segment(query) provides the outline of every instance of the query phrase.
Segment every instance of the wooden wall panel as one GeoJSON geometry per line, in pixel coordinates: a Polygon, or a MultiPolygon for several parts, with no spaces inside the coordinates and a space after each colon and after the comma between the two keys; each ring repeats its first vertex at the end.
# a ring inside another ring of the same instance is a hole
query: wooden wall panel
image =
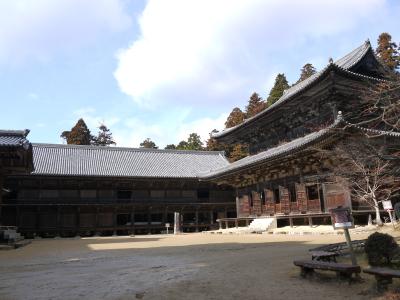
{"type": "Polygon", "coordinates": [[[264,189],[265,199],[265,210],[268,215],[275,214],[275,207],[273,191],[268,189],[264,189]]]}
{"type": "Polygon", "coordinates": [[[289,191],[287,188],[280,186],[279,187],[279,191],[281,208],[281,212],[287,214],[290,212],[290,196],[289,191]]]}
{"type": "Polygon", "coordinates": [[[252,198],[253,202],[252,213],[254,215],[260,216],[262,214],[261,205],[261,200],[260,193],[253,191],[252,192],[252,198]]]}
{"type": "Polygon", "coordinates": [[[95,227],[95,214],[91,213],[81,213],[79,216],[79,221],[80,227],[87,228],[95,227]]]}
{"type": "Polygon", "coordinates": [[[247,195],[241,195],[243,196],[239,197],[239,211],[238,213],[239,217],[248,217],[250,214],[250,209],[249,196],[247,195]]]}
{"type": "Polygon", "coordinates": [[[298,203],[299,211],[304,213],[305,212],[307,211],[307,199],[306,188],[304,184],[297,184],[296,182],[295,186],[296,194],[296,198],[298,203]]]}
{"type": "Polygon", "coordinates": [[[330,209],[335,208],[339,206],[346,207],[351,207],[350,203],[350,196],[348,191],[344,189],[341,185],[337,184],[323,184],[323,190],[325,201],[325,211],[329,211],[330,209]]]}

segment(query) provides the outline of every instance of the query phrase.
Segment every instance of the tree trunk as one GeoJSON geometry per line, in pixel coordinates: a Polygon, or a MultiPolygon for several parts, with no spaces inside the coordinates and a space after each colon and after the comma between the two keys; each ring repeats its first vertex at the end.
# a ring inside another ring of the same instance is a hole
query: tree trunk
{"type": "Polygon", "coordinates": [[[379,204],[376,199],[377,198],[373,197],[374,205],[376,216],[376,224],[380,226],[384,225],[383,224],[380,214],[379,204]]]}

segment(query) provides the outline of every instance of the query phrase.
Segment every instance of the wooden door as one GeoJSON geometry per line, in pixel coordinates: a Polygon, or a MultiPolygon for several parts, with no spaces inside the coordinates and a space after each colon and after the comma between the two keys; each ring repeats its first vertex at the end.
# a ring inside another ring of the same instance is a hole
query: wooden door
{"type": "Polygon", "coordinates": [[[260,216],[262,214],[261,207],[261,200],[260,193],[253,191],[252,192],[252,198],[253,202],[252,213],[254,215],[260,216]]]}
{"type": "Polygon", "coordinates": [[[328,183],[324,184],[323,185],[323,190],[325,202],[325,210],[327,213],[331,209],[335,208],[339,206],[346,207],[351,207],[350,195],[348,191],[345,188],[338,184],[328,183]]]}
{"type": "Polygon", "coordinates": [[[247,195],[243,195],[239,197],[239,209],[238,213],[239,217],[248,217],[250,214],[250,209],[249,196],[247,195]]]}
{"type": "Polygon", "coordinates": [[[265,209],[267,214],[270,215],[276,214],[275,213],[275,207],[273,191],[268,189],[264,189],[265,201],[265,209]]]}
{"type": "Polygon", "coordinates": [[[298,203],[298,207],[300,212],[305,213],[307,210],[307,196],[305,184],[297,184],[296,182],[295,186],[296,194],[296,198],[298,203]]]}
{"type": "Polygon", "coordinates": [[[290,194],[288,189],[284,187],[280,186],[279,187],[279,191],[281,207],[281,211],[286,214],[290,213],[290,194]]]}

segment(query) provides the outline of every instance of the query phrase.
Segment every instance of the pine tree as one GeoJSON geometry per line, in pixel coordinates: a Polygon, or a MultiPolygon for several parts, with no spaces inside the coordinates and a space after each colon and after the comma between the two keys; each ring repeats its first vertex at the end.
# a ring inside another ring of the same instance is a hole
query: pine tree
{"type": "Polygon", "coordinates": [[[396,43],[392,42],[392,38],[390,34],[385,32],[379,35],[377,43],[376,53],[377,55],[382,61],[390,70],[395,71],[399,68],[400,64],[400,58],[396,43]]]}
{"type": "Polygon", "coordinates": [[[302,67],[300,77],[298,81],[296,83],[300,82],[308,78],[317,72],[316,71],[315,67],[310,63],[307,63],[302,67]]]}
{"type": "Polygon", "coordinates": [[[232,110],[232,111],[228,117],[226,123],[225,121],[225,126],[226,128],[230,128],[240,124],[244,121],[245,117],[245,115],[240,108],[236,107],[232,110]]]}
{"type": "Polygon", "coordinates": [[[108,128],[103,124],[102,124],[98,127],[99,129],[97,137],[94,137],[93,140],[93,145],[102,146],[116,145],[116,144],[113,139],[112,134],[108,128]]]}
{"type": "Polygon", "coordinates": [[[255,115],[260,112],[266,107],[265,103],[261,97],[256,93],[254,92],[249,99],[248,104],[245,109],[245,114],[246,118],[249,118],[255,115]]]}
{"type": "Polygon", "coordinates": [[[267,99],[267,106],[269,106],[276,102],[283,94],[285,90],[289,88],[289,85],[287,80],[284,74],[283,73],[277,75],[273,88],[271,90],[267,99]]]}
{"type": "Polygon", "coordinates": [[[140,142],[140,146],[141,148],[145,148],[158,149],[158,145],[157,147],[156,144],[149,138],[145,139],[141,144],[140,142]]]}
{"type": "Polygon", "coordinates": [[[91,135],[90,131],[87,126],[83,119],[81,118],[71,130],[62,132],[61,137],[67,141],[67,144],[84,145],[90,145],[93,140],[93,136],[91,135]]]}
{"type": "Polygon", "coordinates": [[[170,144],[166,145],[167,146],[163,149],[169,150],[167,149],[172,150],[177,149],[177,147],[173,144],[170,144]]]}

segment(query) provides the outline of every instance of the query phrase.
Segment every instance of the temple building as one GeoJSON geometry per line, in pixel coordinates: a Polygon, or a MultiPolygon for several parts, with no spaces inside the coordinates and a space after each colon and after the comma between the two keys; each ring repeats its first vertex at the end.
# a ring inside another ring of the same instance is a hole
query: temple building
{"type": "Polygon", "coordinates": [[[31,144],[27,147],[33,157],[34,172],[19,174],[9,173],[4,184],[7,192],[3,198],[1,221],[3,225],[17,226],[24,237],[82,236],[119,234],[117,235],[160,233],[166,230],[166,223],[170,223],[172,229],[174,221],[174,212],[180,212],[184,232],[194,232],[211,229],[216,226],[216,219],[236,216],[233,190],[227,186],[221,186],[211,183],[199,182],[197,174],[212,169],[225,166],[229,164],[222,152],[144,149],[92,146],[37,144],[31,144]]]}
{"type": "MultiPolygon", "coordinates": [[[[237,126],[212,135],[217,141],[228,144],[247,144],[251,155],[230,164],[222,152],[167,150],[49,144],[31,144],[26,138],[28,131],[0,131],[0,179],[1,187],[0,210],[0,224],[18,226],[20,232],[27,237],[42,236],[87,236],[94,235],[162,233],[168,223],[173,224],[174,212],[179,212],[183,217],[183,232],[194,232],[216,228],[216,220],[248,220],[268,216],[278,219],[278,226],[298,224],[326,224],[330,223],[329,210],[338,206],[351,206],[356,222],[366,223],[372,208],[352,200],[348,189],[329,179],[329,167],[336,163],[330,158],[322,159],[316,148],[333,145],[344,138],[356,138],[371,130],[358,126],[360,119],[360,92],[368,85],[374,85],[385,80],[389,72],[377,59],[368,41],[337,61],[330,60],[328,65],[319,72],[289,88],[277,102],[237,126]]],[[[376,135],[400,149],[400,132],[375,131],[376,135]]]]}
{"type": "MultiPolygon", "coordinates": [[[[356,125],[360,120],[361,103],[360,98],[362,90],[367,86],[382,82],[389,74],[387,69],[380,63],[368,41],[334,63],[331,58],[326,68],[287,89],[279,100],[253,117],[234,127],[212,134],[217,141],[228,144],[248,144],[250,156],[218,169],[202,174],[201,180],[224,185],[228,184],[236,189],[238,217],[275,216],[278,220],[278,226],[298,224],[329,224],[329,210],[338,206],[351,206],[356,221],[366,223],[368,214],[372,213],[372,209],[362,203],[352,201],[349,190],[341,185],[329,180],[329,166],[335,163],[329,159],[322,159],[316,148],[333,145],[339,140],[360,135],[369,130],[356,125]]],[[[380,131],[376,135],[400,148],[400,133],[380,131]]]]}

